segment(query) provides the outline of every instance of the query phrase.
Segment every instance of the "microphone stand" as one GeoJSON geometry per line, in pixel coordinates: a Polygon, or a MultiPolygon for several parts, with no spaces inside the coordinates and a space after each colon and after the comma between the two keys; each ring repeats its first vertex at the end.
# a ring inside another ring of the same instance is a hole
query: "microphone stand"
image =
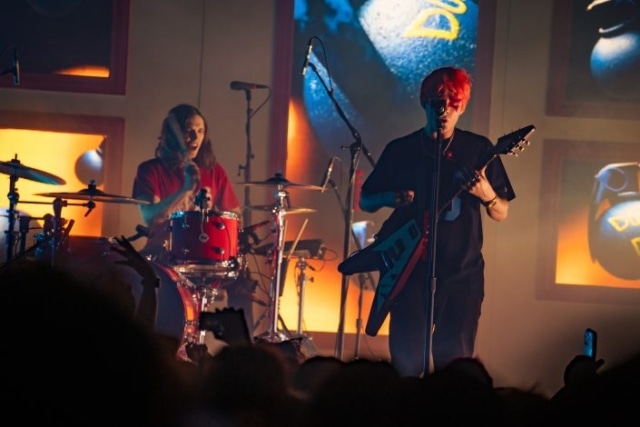
{"type": "MultiPolygon", "coordinates": [[[[354,358],[359,359],[360,341],[360,335],[361,337],[363,323],[362,318],[363,299],[365,286],[367,280],[375,287],[375,281],[370,271],[365,273],[359,273],[358,278],[360,289],[359,288],[358,309],[358,317],[356,321],[356,329],[357,327],[355,342],[354,358]]],[[[345,211],[345,208],[343,204],[337,187],[331,178],[328,183],[332,188],[340,204],[343,211],[345,211]]],[[[357,250],[362,250],[363,248],[352,227],[350,227],[352,239],[355,243],[357,250]]]]}
{"type": "MultiPolygon", "coordinates": [[[[347,190],[344,214],[343,261],[349,256],[353,218],[354,191],[355,179],[360,152],[363,152],[373,168],[376,165],[369,151],[364,145],[358,131],[351,125],[344,112],[334,97],[333,90],[327,87],[325,82],[319,73],[315,64],[309,62],[308,66],[313,70],[333,103],[340,118],[344,121],[351,132],[355,142],[349,146],[351,157],[350,161],[349,184],[347,190]]],[[[339,359],[343,358],[344,336],[344,325],[346,309],[346,302],[348,290],[348,276],[343,274],[341,284],[340,319],[336,339],[335,357],[339,359]]]]}
{"type": "MultiPolygon", "coordinates": [[[[245,165],[239,165],[239,169],[244,171],[244,181],[248,183],[251,179],[251,160],[255,157],[252,150],[251,133],[251,118],[253,115],[253,110],[251,107],[251,100],[252,98],[251,89],[245,89],[246,103],[247,101],[245,130],[246,138],[246,150],[245,165]]],[[[243,223],[248,226],[251,222],[251,209],[245,209],[243,213],[243,223]]],[[[244,198],[245,206],[250,206],[250,186],[245,186],[244,191],[244,198]]]]}
{"type": "MultiPolygon", "coordinates": [[[[443,141],[441,129],[438,123],[432,173],[432,182],[431,195],[428,204],[427,254],[428,254],[427,263],[429,292],[426,307],[425,341],[423,359],[423,376],[434,372],[433,349],[432,351],[434,322],[434,305],[437,282],[436,273],[436,258],[437,236],[439,217],[439,199],[440,175],[443,141]]],[[[434,113],[436,118],[439,114],[434,113]]]]}

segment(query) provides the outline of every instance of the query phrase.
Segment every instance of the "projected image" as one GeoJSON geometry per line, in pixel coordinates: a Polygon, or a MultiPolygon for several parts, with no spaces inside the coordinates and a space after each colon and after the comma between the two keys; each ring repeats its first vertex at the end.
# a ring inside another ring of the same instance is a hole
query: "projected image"
{"type": "Polygon", "coordinates": [[[590,289],[595,292],[602,290],[640,289],[640,164],[637,160],[640,156],[640,144],[598,143],[592,142],[548,141],[545,145],[545,159],[549,160],[547,176],[543,177],[543,187],[556,195],[549,200],[543,200],[542,220],[552,228],[555,222],[555,231],[548,229],[542,232],[541,259],[547,262],[546,289],[570,288],[576,290],[590,289]]]}
{"type": "Polygon", "coordinates": [[[344,0],[311,1],[297,0],[295,4],[294,58],[305,58],[310,44],[309,65],[300,70],[295,62],[292,97],[302,103],[305,118],[309,123],[314,138],[329,155],[339,153],[342,146],[350,143],[353,135],[339,114],[328,92],[331,93],[353,127],[357,130],[372,153],[378,154],[386,141],[420,125],[423,114],[418,97],[421,80],[431,71],[439,67],[453,65],[466,68],[473,76],[477,43],[478,7],[475,1],[361,0],[350,1],[344,0]]]}
{"type": "Polygon", "coordinates": [[[554,21],[552,37],[549,83],[549,99],[550,113],[574,116],[630,118],[637,119],[639,115],[637,105],[640,100],[640,83],[637,76],[640,71],[640,34],[637,29],[637,24],[640,19],[640,0],[555,0],[554,5],[554,21]]]}

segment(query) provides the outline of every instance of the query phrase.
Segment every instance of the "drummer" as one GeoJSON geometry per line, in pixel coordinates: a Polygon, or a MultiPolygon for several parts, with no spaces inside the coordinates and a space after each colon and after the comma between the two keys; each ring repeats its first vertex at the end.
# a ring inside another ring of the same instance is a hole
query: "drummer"
{"type": "MultiPolygon", "coordinates": [[[[235,213],[240,219],[241,211],[240,204],[225,170],[216,160],[204,115],[194,106],[187,104],[179,104],[170,109],[162,124],[154,158],[142,162],[138,167],[133,186],[133,198],[149,201],[149,204],[138,204],[143,222],[149,227],[149,234],[145,246],[140,250],[141,254],[163,262],[168,262],[166,244],[169,238],[167,219],[173,212],[201,209],[211,209],[235,213]]],[[[235,282],[226,287],[228,298],[227,303],[229,307],[243,310],[248,329],[253,331],[253,303],[254,281],[242,274],[235,282]]]]}
{"type": "Polygon", "coordinates": [[[170,238],[166,221],[170,214],[177,211],[191,211],[201,207],[222,211],[235,212],[239,217],[242,213],[239,201],[224,169],[216,160],[211,139],[208,135],[208,128],[204,115],[194,106],[187,104],[180,104],[170,109],[167,116],[163,121],[154,158],[144,161],[138,166],[133,188],[133,197],[150,202],[139,206],[142,219],[150,230],[146,244],[140,253],[156,258],[165,254],[165,243],[170,238]]]}

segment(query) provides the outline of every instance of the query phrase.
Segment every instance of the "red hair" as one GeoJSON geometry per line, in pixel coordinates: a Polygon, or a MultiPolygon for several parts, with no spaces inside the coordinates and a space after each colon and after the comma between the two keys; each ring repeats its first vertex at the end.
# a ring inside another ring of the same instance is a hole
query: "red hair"
{"type": "Polygon", "coordinates": [[[423,79],[420,92],[420,102],[423,107],[427,101],[446,97],[455,102],[460,102],[464,108],[470,98],[472,82],[469,74],[464,69],[453,67],[442,67],[433,71],[423,79]]]}

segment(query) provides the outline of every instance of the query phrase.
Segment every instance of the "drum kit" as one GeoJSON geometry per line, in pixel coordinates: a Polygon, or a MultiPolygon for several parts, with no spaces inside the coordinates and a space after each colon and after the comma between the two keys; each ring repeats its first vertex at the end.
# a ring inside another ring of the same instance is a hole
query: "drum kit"
{"type": "MultiPolygon", "coordinates": [[[[223,284],[234,281],[247,268],[245,256],[251,249],[246,237],[257,227],[272,223],[273,245],[264,255],[270,258],[271,273],[268,302],[264,303],[268,323],[267,330],[259,339],[270,342],[279,342],[286,338],[279,330],[278,300],[282,291],[284,261],[286,248],[285,243],[286,219],[287,215],[313,213],[314,209],[290,206],[288,188],[317,191],[322,187],[293,183],[279,174],[264,181],[239,182],[240,185],[267,187],[274,189],[275,204],[248,206],[244,209],[271,213],[271,220],[243,228],[239,215],[232,212],[211,211],[206,209],[173,212],[167,220],[169,239],[165,248],[168,257],[156,260],[147,257],[162,283],[158,293],[158,317],[155,330],[181,340],[181,345],[195,341],[203,343],[204,331],[198,329],[199,316],[216,298],[217,289],[223,284]]],[[[87,242],[69,234],[74,221],[62,218],[62,208],[66,206],[85,206],[88,210],[86,216],[100,203],[132,204],[136,205],[149,203],[143,200],[106,193],[96,188],[95,181],[79,192],[42,192],[34,195],[52,198],[53,214],[40,218],[30,218],[17,210],[18,203],[37,204],[49,204],[41,201],[20,201],[16,186],[17,180],[21,178],[49,185],[65,185],[65,180],[47,172],[24,165],[16,158],[0,163],[0,173],[10,176],[9,207],[6,212],[7,228],[4,232],[6,253],[4,267],[18,259],[33,254],[37,258],[50,259],[52,264],[57,263],[63,249],[68,251],[70,243],[82,246],[73,250],[71,256],[85,256],[89,253],[109,255],[110,238],[90,238],[92,249],[87,250],[87,242]],[[26,247],[26,222],[39,219],[44,219],[43,231],[34,237],[35,245],[26,247]]]]}

